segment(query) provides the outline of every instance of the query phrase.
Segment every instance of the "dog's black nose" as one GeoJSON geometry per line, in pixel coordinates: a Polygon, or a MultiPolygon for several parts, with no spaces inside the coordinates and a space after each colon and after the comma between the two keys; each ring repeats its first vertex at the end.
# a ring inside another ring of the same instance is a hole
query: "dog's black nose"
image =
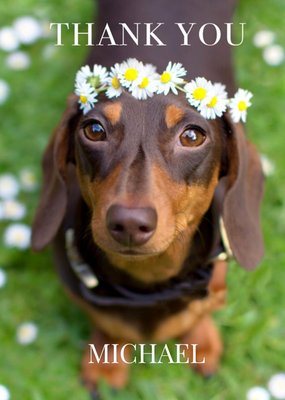
{"type": "Polygon", "coordinates": [[[157,223],[157,215],[156,210],[150,207],[142,208],[128,208],[117,204],[110,207],[107,213],[106,221],[107,223],[107,227],[112,237],[121,244],[128,246],[137,246],[142,245],[148,241],[154,233],[157,223]]]}

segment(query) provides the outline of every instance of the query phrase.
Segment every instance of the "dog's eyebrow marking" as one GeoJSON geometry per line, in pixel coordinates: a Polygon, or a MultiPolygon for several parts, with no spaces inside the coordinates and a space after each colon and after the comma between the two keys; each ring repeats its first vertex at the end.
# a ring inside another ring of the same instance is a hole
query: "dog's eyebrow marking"
{"type": "Polygon", "coordinates": [[[165,123],[166,121],[167,128],[171,128],[175,126],[184,116],[185,114],[183,110],[179,107],[175,105],[170,105],[168,106],[167,106],[165,114],[165,123]]]}
{"type": "Polygon", "coordinates": [[[121,115],[122,110],[122,106],[121,102],[114,102],[116,103],[109,104],[104,107],[103,112],[106,117],[107,118],[108,118],[112,125],[114,125],[119,122],[121,115]]]}

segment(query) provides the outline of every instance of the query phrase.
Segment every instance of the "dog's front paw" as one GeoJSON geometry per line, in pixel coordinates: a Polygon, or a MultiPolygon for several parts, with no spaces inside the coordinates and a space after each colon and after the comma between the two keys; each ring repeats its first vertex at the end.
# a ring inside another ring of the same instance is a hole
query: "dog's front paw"
{"type": "Polygon", "coordinates": [[[223,351],[223,347],[219,332],[210,316],[205,316],[197,323],[188,334],[181,338],[181,342],[189,344],[189,354],[188,354],[192,369],[207,378],[211,377],[217,372],[219,365],[221,356],[223,351]]]}
{"type": "MultiPolygon", "coordinates": [[[[90,343],[87,347],[82,362],[81,377],[83,385],[92,393],[94,393],[95,399],[98,398],[98,392],[97,388],[99,380],[103,380],[107,382],[109,386],[114,389],[121,389],[126,386],[128,379],[128,364],[123,362],[118,355],[123,344],[118,344],[114,346],[109,342],[111,342],[105,335],[100,332],[96,332],[92,337],[90,343]],[[115,348],[117,353],[118,354],[114,355],[115,348]]],[[[128,357],[127,353],[125,357],[128,357]]]]}

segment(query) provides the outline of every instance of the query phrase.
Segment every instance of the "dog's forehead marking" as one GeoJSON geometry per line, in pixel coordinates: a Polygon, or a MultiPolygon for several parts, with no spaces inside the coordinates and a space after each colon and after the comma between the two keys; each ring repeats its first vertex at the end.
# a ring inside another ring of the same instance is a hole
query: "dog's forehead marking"
{"type": "Polygon", "coordinates": [[[114,125],[120,121],[122,110],[122,106],[121,102],[118,101],[110,104],[108,104],[103,108],[103,112],[106,117],[111,123],[113,125],[114,125]]]}
{"type": "Polygon", "coordinates": [[[175,126],[179,121],[181,121],[185,114],[184,110],[176,105],[171,104],[166,107],[165,116],[165,120],[167,128],[171,128],[175,126]]]}

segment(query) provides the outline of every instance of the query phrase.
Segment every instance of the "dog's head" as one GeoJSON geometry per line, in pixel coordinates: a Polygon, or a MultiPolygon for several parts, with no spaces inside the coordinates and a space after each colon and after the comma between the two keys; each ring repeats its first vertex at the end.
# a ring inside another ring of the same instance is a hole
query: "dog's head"
{"type": "Polygon", "coordinates": [[[246,141],[242,125],[232,123],[228,115],[210,122],[202,117],[195,109],[191,108],[183,96],[157,96],[141,102],[126,93],[114,101],[101,99],[88,114],[82,115],[79,111],[76,96],[70,96],[67,109],[48,146],[43,159],[44,183],[40,202],[33,228],[33,248],[39,251],[53,239],[64,217],[67,203],[67,163],[74,163],[82,196],[90,210],[90,225],[95,243],[104,250],[107,255],[132,259],[138,257],[145,258],[163,253],[176,241],[184,240],[189,244],[203,217],[210,206],[216,189],[221,179],[226,181],[226,191],[222,210],[225,226],[234,255],[245,268],[254,268],[263,254],[263,245],[259,222],[259,206],[262,195],[263,178],[259,158],[253,146],[246,141]]]}

